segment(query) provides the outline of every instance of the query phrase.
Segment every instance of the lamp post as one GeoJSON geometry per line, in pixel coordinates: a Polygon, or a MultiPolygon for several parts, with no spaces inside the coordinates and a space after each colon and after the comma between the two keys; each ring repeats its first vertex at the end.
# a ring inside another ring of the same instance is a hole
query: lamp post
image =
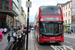
{"type": "Polygon", "coordinates": [[[28,11],[27,22],[27,34],[26,45],[26,50],[28,50],[28,33],[29,21],[29,9],[28,7],[28,11]]]}
{"type": "Polygon", "coordinates": [[[30,0],[29,0],[27,1],[26,2],[26,7],[28,7],[27,14],[27,34],[26,45],[26,50],[28,50],[28,33],[29,21],[29,7],[31,7],[31,3],[30,0]]]}

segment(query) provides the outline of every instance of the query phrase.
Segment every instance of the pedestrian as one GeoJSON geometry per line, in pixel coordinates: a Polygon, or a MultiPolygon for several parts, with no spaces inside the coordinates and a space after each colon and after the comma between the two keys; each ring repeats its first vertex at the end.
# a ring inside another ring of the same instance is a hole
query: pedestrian
{"type": "Polygon", "coordinates": [[[20,27],[17,32],[17,34],[20,38],[21,37],[22,31],[20,27]]]}
{"type": "Polygon", "coordinates": [[[24,28],[21,28],[22,32],[24,28]]]}
{"type": "Polygon", "coordinates": [[[37,32],[39,32],[39,25],[38,21],[36,26],[37,32]]]}
{"type": "Polygon", "coordinates": [[[30,33],[30,25],[28,28],[28,33],[30,33]]]}
{"type": "Polygon", "coordinates": [[[34,27],[34,28],[36,32],[36,24],[34,27]]]}
{"type": "Polygon", "coordinates": [[[3,34],[3,28],[0,29],[2,32],[3,34]]]}
{"type": "Polygon", "coordinates": [[[12,32],[12,27],[11,30],[12,32]]]}
{"type": "Polygon", "coordinates": [[[7,37],[8,42],[9,44],[11,37],[9,33],[7,37]]]}
{"type": "Polygon", "coordinates": [[[2,31],[0,29],[0,42],[1,42],[3,38],[2,31]]]}
{"type": "Polygon", "coordinates": [[[17,35],[17,32],[15,28],[12,32],[12,37],[14,41],[17,35]]]}
{"type": "Polygon", "coordinates": [[[0,29],[2,32],[3,33],[4,33],[3,28],[0,28],[0,29]]]}
{"type": "Polygon", "coordinates": [[[23,33],[24,34],[26,35],[27,33],[27,28],[25,27],[24,26],[23,33]]]}
{"type": "Polygon", "coordinates": [[[69,28],[68,34],[71,34],[71,30],[69,28]]]}
{"type": "Polygon", "coordinates": [[[3,30],[4,32],[4,36],[6,34],[7,30],[7,28],[4,28],[3,30]]]}
{"type": "Polygon", "coordinates": [[[73,29],[71,29],[71,35],[73,33],[73,29]]]}

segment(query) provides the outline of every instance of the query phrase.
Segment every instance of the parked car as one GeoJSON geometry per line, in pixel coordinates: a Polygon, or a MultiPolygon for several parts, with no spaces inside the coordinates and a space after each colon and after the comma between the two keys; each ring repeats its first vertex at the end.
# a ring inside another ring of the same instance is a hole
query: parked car
{"type": "Polygon", "coordinates": [[[31,29],[34,30],[33,26],[31,29]]]}

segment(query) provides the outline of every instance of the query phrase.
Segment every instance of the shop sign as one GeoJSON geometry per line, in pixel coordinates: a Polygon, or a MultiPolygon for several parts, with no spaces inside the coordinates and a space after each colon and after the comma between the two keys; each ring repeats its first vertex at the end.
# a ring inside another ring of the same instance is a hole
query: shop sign
{"type": "Polygon", "coordinates": [[[45,17],[44,20],[59,20],[59,18],[57,17],[45,17]]]}
{"type": "Polygon", "coordinates": [[[10,4],[9,8],[12,8],[12,0],[10,0],[10,4]]]}
{"type": "Polygon", "coordinates": [[[19,25],[24,26],[22,23],[19,25]]]}
{"type": "Polygon", "coordinates": [[[67,24],[67,26],[70,26],[70,24],[67,24]]]}
{"type": "Polygon", "coordinates": [[[4,16],[0,16],[0,18],[4,18],[4,16]]]}
{"type": "Polygon", "coordinates": [[[32,2],[30,1],[26,1],[26,7],[31,7],[32,2]]]}

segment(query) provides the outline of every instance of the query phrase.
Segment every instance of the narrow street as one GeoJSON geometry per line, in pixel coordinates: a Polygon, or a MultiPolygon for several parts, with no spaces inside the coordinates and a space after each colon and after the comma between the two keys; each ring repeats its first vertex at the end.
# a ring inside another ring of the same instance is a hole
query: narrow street
{"type": "Polygon", "coordinates": [[[0,6],[1,4],[0,9],[0,50],[75,50],[75,0],[0,0],[0,6]],[[45,42],[49,42],[50,43],[45,43],[45,42]],[[60,43],[55,43],[55,42],[59,42],[60,43]],[[44,43],[42,44],[39,43],[44,43]]]}

